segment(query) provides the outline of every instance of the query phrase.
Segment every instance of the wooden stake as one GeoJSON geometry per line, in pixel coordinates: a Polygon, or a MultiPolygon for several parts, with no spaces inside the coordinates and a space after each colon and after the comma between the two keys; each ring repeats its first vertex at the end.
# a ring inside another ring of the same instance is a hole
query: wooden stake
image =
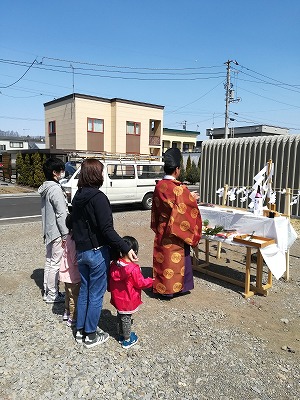
{"type": "MultiPolygon", "coordinates": [[[[225,184],[224,187],[222,202],[222,206],[225,206],[227,201],[228,185],[229,184],[225,184]]],[[[221,258],[221,250],[222,246],[221,242],[218,242],[217,247],[217,251],[216,258],[219,259],[221,258]]]]}
{"type": "MultiPolygon", "coordinates": [[[[267,196],[268,195],[270,195],[272,184],[272,177],[270,175],[272,167],[272,159],[268,159],[270,160],[267,163],[267,177],[269,177],[268,188],[267,196]]],[[[266,196],[266,204],[269,209],[270,209],[270,203],[269,205],[270,198],[266,196]]]]}
{"type": "MultiPolygon", "coordinates": [[[[291,208],[290,204],[291,202],[292,192],[291,188],[286,188],[285,198],[285,202],[284,213],[290,221],[291,212],[291,208]]],[[[286,265],[285,280],[288,281],[289,281],[289,248],[286,253],[286,265]]]]}

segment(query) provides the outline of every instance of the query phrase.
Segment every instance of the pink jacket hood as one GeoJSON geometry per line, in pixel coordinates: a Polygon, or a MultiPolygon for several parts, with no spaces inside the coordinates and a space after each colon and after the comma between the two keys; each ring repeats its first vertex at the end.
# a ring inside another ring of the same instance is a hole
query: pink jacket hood
{"type": "Polygon", "coordinates": [[[124,260],[121,259],[117,261],[116,260],[115,264],[117,268],[112,268],[111,271],[111,279],[115,281],[123,281],[127,279],[136,266],[137,265],[133,263],[129,263],[124,260]]]}

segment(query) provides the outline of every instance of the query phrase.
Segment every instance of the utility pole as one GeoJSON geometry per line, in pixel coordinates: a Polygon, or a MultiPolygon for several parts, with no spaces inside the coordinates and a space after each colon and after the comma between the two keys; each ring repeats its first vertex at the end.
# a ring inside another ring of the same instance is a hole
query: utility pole
{"type": "Polygon", "coordinates": [[[226,84],[224,85],[226,92],[226,97],[225,102],[226,100],[225,111],[225,123],[224,138],[228,140],[229,132],[229,106],[230,102],[237,101],[233,99],[232,92],[232,85],[230,81],[230,65],[232,62],[236,65],[238,65],[237,61],[235,60],[228,60],[228,61],[224,63],[227,65],[227,71],[226,84]]]}

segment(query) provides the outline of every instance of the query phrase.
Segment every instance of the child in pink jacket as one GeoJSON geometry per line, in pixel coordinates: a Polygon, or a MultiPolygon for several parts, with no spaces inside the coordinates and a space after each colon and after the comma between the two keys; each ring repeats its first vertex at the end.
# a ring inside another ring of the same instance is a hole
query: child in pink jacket
{"type": "Polygon", "coordinates": [[[63,317],[63,320],[66,321],[67,326],[71,327],[75,326],[76,322],[76,308],[78,296],[80,288],[80,283],[81,279],[77,263],[77,256],[76,252],[75,243],[72,236],[72,217],[69,213],[66,218],[66,225],[69,231],[66,240],[63,251],[63,255],[61,261],[59,273],[59,280],[65,283],[65,309],[63,317]]]}
{"type": "MultiPolygon", "coordinates": [[[[141,269],[138,265],[130,261],[126,255],[122,255],[117,261],[111,261],[109,279],[109,289],[111,292],[111,303],[117,310],[117,325],[119,336],[119,343],[121,343],[123,348],[129,348],[137,343],[138,339],[137,335],[131,331],[132,319],[132,314],[136,312],[142,303],[141,298],[141,289],[150,288],[153,284],[153,278],[144,278],[142,274],[141,269]]],[[[126,236],[122,239],[129,244],[136,254],[138,253],[138,243],[136,239],[130,236],[126,236]]]]}

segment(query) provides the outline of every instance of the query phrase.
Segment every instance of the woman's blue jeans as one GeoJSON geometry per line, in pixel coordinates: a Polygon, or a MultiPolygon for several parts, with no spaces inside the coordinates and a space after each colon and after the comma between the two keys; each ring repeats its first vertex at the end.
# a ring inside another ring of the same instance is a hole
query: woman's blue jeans
{"type": "Polygon", "coordinates": [[[89,250],[77,253],[78,266],[81,277],[81,284],[77,304],[77,330],[82,329],[88,334],[96,332],[102,308],[103,299],[107,286],[107,272],[109,265],[109,252],[107,246],[104,246],[96,250],[89,250]]]}

